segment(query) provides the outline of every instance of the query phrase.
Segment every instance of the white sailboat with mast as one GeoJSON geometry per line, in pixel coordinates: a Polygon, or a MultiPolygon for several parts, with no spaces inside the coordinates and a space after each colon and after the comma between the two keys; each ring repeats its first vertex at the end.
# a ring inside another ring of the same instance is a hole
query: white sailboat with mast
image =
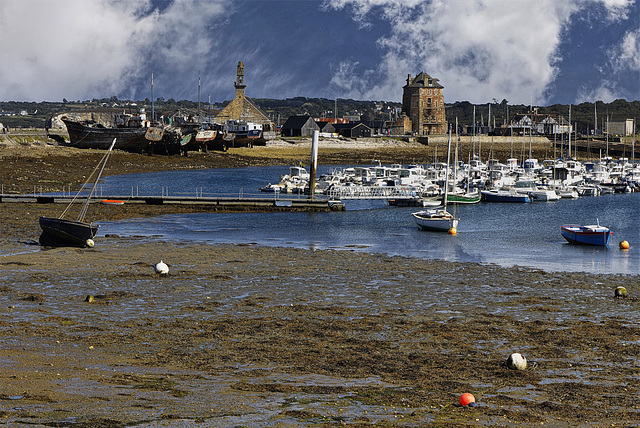
{"type": "Polygon", "coordinates": [[[447,211],[447,202],[449,171],[450,154],[451,146],[451,129],[449,128],[448,148],[447,159],[447,168],[445,178],[445,193],[442,204],[441,206],[412,213],[413,216],[417,224],[422,230],[445,231],[455,235],[459,219],[447,211]]]}

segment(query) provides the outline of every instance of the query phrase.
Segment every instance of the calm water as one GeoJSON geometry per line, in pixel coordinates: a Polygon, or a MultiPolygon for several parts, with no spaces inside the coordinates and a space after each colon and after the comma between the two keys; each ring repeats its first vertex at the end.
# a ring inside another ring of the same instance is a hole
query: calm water
{"type": "MultiPolygon", "coordinates": [[[[417,228],[411,215],[416,208],[389,207],[379,201],[347,201],[347,211],[324,213],[211,213],[170,215],[149,219],[135,219],[113,222],[101,222],[100,234],[159,236],[167,240],[215,243],[257,243],[262,245],[325,249],[345,249],[414,257],[464,262],[490,263],[508,267],[516,265],[538,268],[549,271],[582,271],[596,273],[640,274],[640,193],[547,202],[516,204],[483,203],[456,207],[460,221],[457,235],[422,231],[417,228]],[[593,224],[597,219],[614,231],[610,249],[567,245],[560,234],[560,226],[564,224],[593,224]],[[630,251],[620,251],[617,244],[622,240],[630,241],[630,251]]],[[[189,195],[220,196],[238,195],[269,197],[270,194],[257,192],[262,185],[278,182],[279,176],[288,172],[288,167],[258,167],[252,168],[164,172],[107,177],[100,190],[105,194],[189,195]]],[[[327,172],[332,168],[320,167],[319,173],[327,172]]]]}

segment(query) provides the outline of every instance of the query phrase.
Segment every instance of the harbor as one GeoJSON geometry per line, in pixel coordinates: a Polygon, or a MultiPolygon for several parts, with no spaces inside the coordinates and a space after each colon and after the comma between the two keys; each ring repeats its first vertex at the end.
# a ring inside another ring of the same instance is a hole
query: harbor
{"type": "MultiPolygon", "coordinates": [[[[197,242],[239,244],[257,243],[261,245],[309,249],[332,249],[422,258],[427,261],[438,260],[492,264],[506,267],[525,266],[550,271],[579,271],[597,273],[618,273],[639,274],[640,259],[634,248],[640,241],[640,232],[632,220],[640,214],[640,192],[605,194],[595,197],[564,198],[559,201],[512,204],[484,202],[454,205],[456,216],[461,219],[456,237],[420,231],[411,217],[416,207],[391,205],[384,199],[343,199],[345,211],[327,213],[301,212],[278,212],[268,213],[257,211],[234,213],[198,211],[187,213],[163,211],[151,221],[144,217],[121,218],[114,222],[102,215],[100,234],[154,236],[174,242],[197,242]],[[608,249],[591,249],[567,245],[561,234],[561,225],[574,223],[593,224],[598,219],[613,230],[612,247],[608,249]],[[628,240],[632,247],[628,252],[617,251],[617,242],[621,240],[628,240]]],[[[160,193],[169,182],[175,188],[181,188],[190,183],[227,193],[241,191],[246,194],[257,189],[271,178],[289,169],[282,166],[270,166],[192,171],[172,171],[107,177],[103,184],[105,191],[117,194],[119,189],[130,189],[133,183],[146,183],[146,189],[160,193]]],[[[336,166],[320,166],[319,174],[329,173],[336,166]]],[[[110,214],[123,207],[108,207],[110,214]]],[[[309,198],[302,194],[288,197],[309,198]]],[[[96,208],[108,208],[97,204],[96,208]]]]}
{"type": "Polygon", "coordinates": [[[640,134],[636,123],[640,113],[640,0],[545,2],[392,0],[254,1],[224,0],[71,1],[1,0],[3,57],[0,115],[0,426],[85,428],[166,427],[266,428],[569,427],[640,427],[640,324],[640,134]]]}
{"type": "MultiPolygon", "coordinates": [[[[365,414],[373,423],[414,425],[455,423],[473,418],[487,425],[544,424],[577,425],[586,418],[603,421],[637,420],[632,401],[638,389],[627,380],[633,369],[602,361],[635,362],[636,346],[625,338],[637,335],[633,320],[637,311],[638,242],[639,192],[524,204],[481,203],[456,206],[461,221],[457,236],[420,232],[410,217],[415,208],[390,206],[383,200],[345,200],[346,212],[209,212],[196,205],[129,203],[118,205],[92,203],[89,210],[100,225],[94,249],[41,249],[36,242],[38,216],[60,212],[58,203],[0,203],[0,256],[5,282],[0,298],[8,324],[3,331],[7,364],[0,374],[5,381],[7,423],[55,423],[63,419],[108,424],[116,411],[120,421],[190,423],[196,420],[215,426],[270,426],[289,419],[300,425],[320,421],[360,424],[365,414]],[[612,228],[614,242],[625,238],[632,244],[628,251],[567,245],[560,234],[560,225],[570,221],[593,221],[596,216],[612,228]],[[515,374],[499,365],[515,350],[537,363],[537,369],[515,374]],[[474,410],[455,405],[462,391],[473,391],[478,403],[474,410]],[[152,268],[161,259],[170,266],[170,274],[160,278],[152,268]],[[622,284],[630,291],[627,299],[614,299],[614,289],[622,284]],[[625,385],[628,395],[619,395],[620,385],[625,385]],[[619,405],[631,410],[608,411],[619,405]],[[527,398],[514,402],[512,394],[527,398]]],[[[285,158],[286,148],[266,147],[256,151],[230,150],[230,158],[211,155],[187,159],[114,153],[112,167],[98,188],[98,197],[138,194],[206,196],[211,189],[236,196],[259,195],[259,188],[290,170],[288,166],[309,153],[307,146],[285,158]],[[268,153],[279,163],[267,165],[254,154],[268,153]]],[[[68,193],[83,183],[84,167],[103,154],[41,148],[17,157],[1,151],[8,167],[2,171],[5,194],[68,193]]],[[[391,153],[375,148],[362,151],[324,150],[321,159],[336,158],[341,163],[319,165],[318,175],[376,158],[391,166],[404,148],[391,153]]],[[[434,156],[419,145],[405,158],[426,161],[434,156]]],[[[287,196],[306,200],[307,194],[287,196]]]]}

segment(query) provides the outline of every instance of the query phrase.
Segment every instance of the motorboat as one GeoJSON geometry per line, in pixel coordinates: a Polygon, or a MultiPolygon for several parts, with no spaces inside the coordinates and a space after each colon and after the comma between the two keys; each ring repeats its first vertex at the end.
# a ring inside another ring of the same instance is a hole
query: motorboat
{"type": "Polygon", "coordinates": [[[561,198],[554,190],[545,189],[538,186],[532,181],[528,180],[522,180],[515,183],[514,189],[517,193],[526,194],[533,200],[540,201],[555,201],[561,198]]]}
{"type": "Polygon", "coordinates": [[[481,197],[483,201],[488,202],[497,202],[520,203],[527,203],[532,201],[528,194],[523,193],[519,193],[512,189],[490,189],[481,191],[481,197]]]}
{"type": "Polygon", "coordinates": [[[562,189],[558,189],[554,192],[556,192],[560,198],[569,199],[576,199],[580,197],[580,196],[576,189],[574,188],[563,188],[562,189]]]}
{"type": "Polygon", "coordinates": [[[583,226],[575,225],[565,225],[561,227],[561,235],[571,244],[583,245],[602,246],[608,247],[611,239],[612,233],[609,228],[602,226],[598,223],[595,225],[587,225],[583,226]]]}

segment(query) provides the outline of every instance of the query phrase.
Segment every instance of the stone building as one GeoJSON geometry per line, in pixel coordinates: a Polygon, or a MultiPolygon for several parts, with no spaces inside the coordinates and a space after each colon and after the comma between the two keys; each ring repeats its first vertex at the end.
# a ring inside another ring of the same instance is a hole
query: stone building
{"type": "Polygon", "coordinates": [[[444,101],[443,86],[438,83],[438,79],[433,78],[424,72],[420,72],[417,76],[413,77],[409,74],[407,79],[407,83],[403,88],[403,94],[402,111],[409,119],[411,123],[411,132],[417,136],[444,134],[447,130],[444,101]]]}
{"type": "Polygon", "coordinates": [[[237,78],[234,84],[235,90],[235,97],[216,117],[216,123],[225,124],[230,120],[251,122],[261,124],[264,131],[270,131],[275,130],[271,121],[245,94],[246,86],[244,82],[244,66],[241,60],[237,66],[237,78]]]}

